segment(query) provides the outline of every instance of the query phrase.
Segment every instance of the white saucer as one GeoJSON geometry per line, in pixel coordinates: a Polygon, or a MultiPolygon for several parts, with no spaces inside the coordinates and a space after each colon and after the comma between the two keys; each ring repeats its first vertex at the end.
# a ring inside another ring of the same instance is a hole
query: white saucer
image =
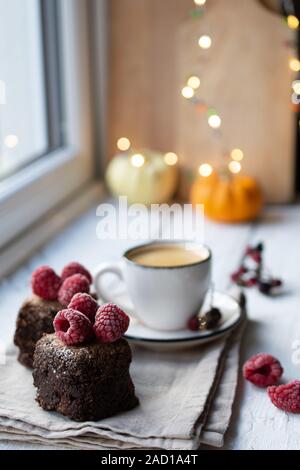
{"type": "MultiPolygon", "coordinates": [[[[157,350],[176,350],[199,346],[228,335],[237,325],[241,319],[242,312],[239,304],[233,297],[226,293],[215,291],[213,301],[213,306],[219,308],[222,313],[222,319],[218,327],[212,330],[207,330],[195,332],[186,329],[178,331],[160,331],[149,328],[138,321],[132,315],[129,328],[124,336],[130,343],[141,346],[157,350]]],[[[110,290],[112,301],[118,304],[126,306],[127,313],[134,315],[134,308],[122,282],[110,284],[110,290]]],[[[204,313],[210,308],[210,295],[209,293],[200,312],[204,313]]]]}
{"type": "MultiPolygon", "coordinates": [[[[213,305],[219,308],[222,313],[222,319],[219,326],[213,330],[208,330],[193,332],[188,329],[177,331],[158,331],[151,329],[132,318],[128,329],[124,336],[131,343],[153,349],[165,350],[184,349],[190,347],[194,347],[202,345],[228,335],[237,325],[241,318],[241,309],[237,301],[232,297],[227,294],[220,292],[215,292],[214,296],[213,305]]],[[[209,302],[207,298],[201,311],[203,313],[209,309],[209,302]]]]}

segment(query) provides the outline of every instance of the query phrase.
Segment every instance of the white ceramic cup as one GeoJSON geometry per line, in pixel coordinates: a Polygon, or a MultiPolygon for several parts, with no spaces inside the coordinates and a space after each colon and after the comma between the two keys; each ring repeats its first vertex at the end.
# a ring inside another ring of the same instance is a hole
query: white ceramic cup
{"type": "MultiPolygon", "coordinates": [[[[119,263],[103,263],[96,268],[94,274],[94,282],[96,291],[99,297],[106,302],[115,301],[110,296],[108,290],[104,288],[101,278],[108,273],[113,273],[124,281],[130,298],[134,306],[134,311],[129,313],[151,329],[172,331],[186,328],[189,318],[198,312],[202,305],[210,284],[211,272],[211,252],[208,247],[194,242],[175,241],[160,242],[149,243],[143,246],[155,246],[155,244],[169,243],[184,244],[187,249],[193,249],[202,254],[202,259],[192,264],[170,267],[154,267],[139,264],[129,258],[141,245],[126,251],[119,263]]],[[[126,312],[127,307],[117,302],[126,312]]]]}

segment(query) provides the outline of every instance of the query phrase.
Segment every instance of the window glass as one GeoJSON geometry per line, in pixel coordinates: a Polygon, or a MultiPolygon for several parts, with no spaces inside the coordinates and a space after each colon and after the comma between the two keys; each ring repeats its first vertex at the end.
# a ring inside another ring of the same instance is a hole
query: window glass
{"type": "Polygon", "coordinates": [[[0,178],[7,176],[34,159],[46,152],[48,145],[47,117],[43,51],[43,42],[40,0],[0,0],[0,178]]]}

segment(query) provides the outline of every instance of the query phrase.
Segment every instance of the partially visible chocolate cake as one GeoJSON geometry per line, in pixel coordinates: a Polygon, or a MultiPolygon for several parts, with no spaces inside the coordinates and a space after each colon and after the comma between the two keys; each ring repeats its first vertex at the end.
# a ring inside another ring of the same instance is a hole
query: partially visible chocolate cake
{"type": "Polygon", "coordinates": [[[133,408],[139,403],[135,394],[134,387],[129,372],[129,368],[132,357],[130,348],[126,340],[121,338],[113,342],[100,342],[95,339],[91,343],[84,345],[68,346],[54,334],[44,336],[37,342],[34,358],[34,384],[37,388],[37,401],[42,408],[49,411],[54,410],[76,421],[96,421],[133,408]]]}
{"type": "Polygon", "coordinates": [[[46,265],[38,267],[32,274],[31,279],[31,284],[33,296],[24,302],[19,311],[16,324],[16,329],[14,338],[14,342],[20,349],[18,360],[24,365],[32,368],[33,364],[33,355],[36,343],[44,333],[50,333],[54,332],[53,321],[58,311],[62,310],[71,300],[76,293],[85,292],[89,292],[92,281],[92,277],[88,270],[82,265],[77,262],[70,262],[63,268],[61,276],[57,275],[53,269],[46,265]]]}
{"type": "Polygon", "coordinates": [[[33,367],[33,355],[37,341],[41,338],[44,333],[54,333],[53,320],[58,311],[62,309],[61,304],[57,301],[50,301],[44,300],[34,294],[32,297],[24,302],[19,311],[16,324],[16,329],[14,337],[14,344],[19,347],[19,353],[18,360],[24,365],[31,368],[33,367]]]}

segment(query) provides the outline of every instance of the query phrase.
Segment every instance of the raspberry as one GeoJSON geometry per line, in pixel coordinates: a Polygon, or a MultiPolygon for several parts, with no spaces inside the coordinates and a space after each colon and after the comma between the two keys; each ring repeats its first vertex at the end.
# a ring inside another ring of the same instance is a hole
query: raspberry
{"type": "Polygon", "coordinates": [[[85,276],[88,280],[91,285],[92,283],[92,277],[90,273],[84,266],[77,262],[69,262],[63,269],[61,277],[63,282],[66,278],[67,278],[75,274],[81,274],[85,276]]]}
{"type": "Polygon", "coordinates": [[[76,345],[84,343],[86,340],[90,339],[93,333],[91,323],[89,319],[83,314],[73,309],[66,309],[58,312],[54,319],[53,324],[56,334],[61,341],[62,341],[67,345],[76,345]]]}
{"type": "Polygon", "coordinates": [[[256,285],[257,285],[257,279],[255,278],[251,278],[246,281],[246,286],[248,287],[252,287],[256,285]]]}
{"type": "Polygon", "coordinates": [[[272,286],[271,282],[265,281],[260,281],[258,285],[259,285],[259,290],[262,294],[269,295],[271,294],[272,286]]]}
{"type": "Polygon", "coordinates": [[[61,284],[61,280],[59,276],[55,273],[53,269],[48,266],[41,266],[34,271],[31,278],[31,284],[33,293],[45,300],[57,300],[58,294],[61,284]]]}
{"type": "Polygon", "coordinates": [[[68,308],[71,308],[80,312],[87,316],[91,322],[93,324],[95,320],[95,316],[99,306],[95,299],[88,294],[84,293],[78,293],[73,296],[68,308]]]}
{"type": "Polygon", "coordinates": [[[89,293],[89,283],[88,279],[84,276],[80,274],[75,274],[65,279],[62,285],[59,290],[58,295],[58,300],[62,305],[67,306],[71,301],[73,297],[76,293],[89,293]]]}
{"type": "Polygon", "coordinates": [[[254,251],[253,251],[250,256],[251,256],[251,257],[256,263],[260,264],[262,260],[262,258],[260,252],[254,251]]]}
{"type": "Polygon", "coordinates": [[[236,283],[237,282],[238,282],[240,275],[238,272],[236,272],[232,274],[231,277],[232,282],[236,283]]]}
{"type": "Polygon", "coordinates": [[[272,287],[281,287],[282,285],[282,280],[280,279],[273,279],[272,282],[272,287]]]}
{"type": "Polygon", "coordinates": [[[199,329],[199,320],[198,316],[193,316],[193,317],[189,319],[188,324],[188,328],[192,331],[198,331],[199,329]]]}
{"type": "Polygon", "coordinates": [[[243,374],[244,378],[248,380],[254,384],[260,387],[265,387],[276,384],[279,380],[283,373],[283,369],[279,361],[271,355],[263,353],[261,353],[252,357],[244,364],[243,369],[243,374]]]}
{"type": "Polygon", "coordinates": [[[278,408],[284,411],[294,413],[300,413],[300,380],[295,380],[287,384],[276,386],[272,386],[268,387],[267,391],[270,398],[273,404],[278,408]]]}
{"type": "Polygon", "coordinates": [[[129,318],[116,304],[111,303],[101,306],[98,310],[95,318],[95,322],[93,327],[96,337],[102,342],[113,342],[120,338],[124,334],[128,328],[129,324],[129,318]]]}

